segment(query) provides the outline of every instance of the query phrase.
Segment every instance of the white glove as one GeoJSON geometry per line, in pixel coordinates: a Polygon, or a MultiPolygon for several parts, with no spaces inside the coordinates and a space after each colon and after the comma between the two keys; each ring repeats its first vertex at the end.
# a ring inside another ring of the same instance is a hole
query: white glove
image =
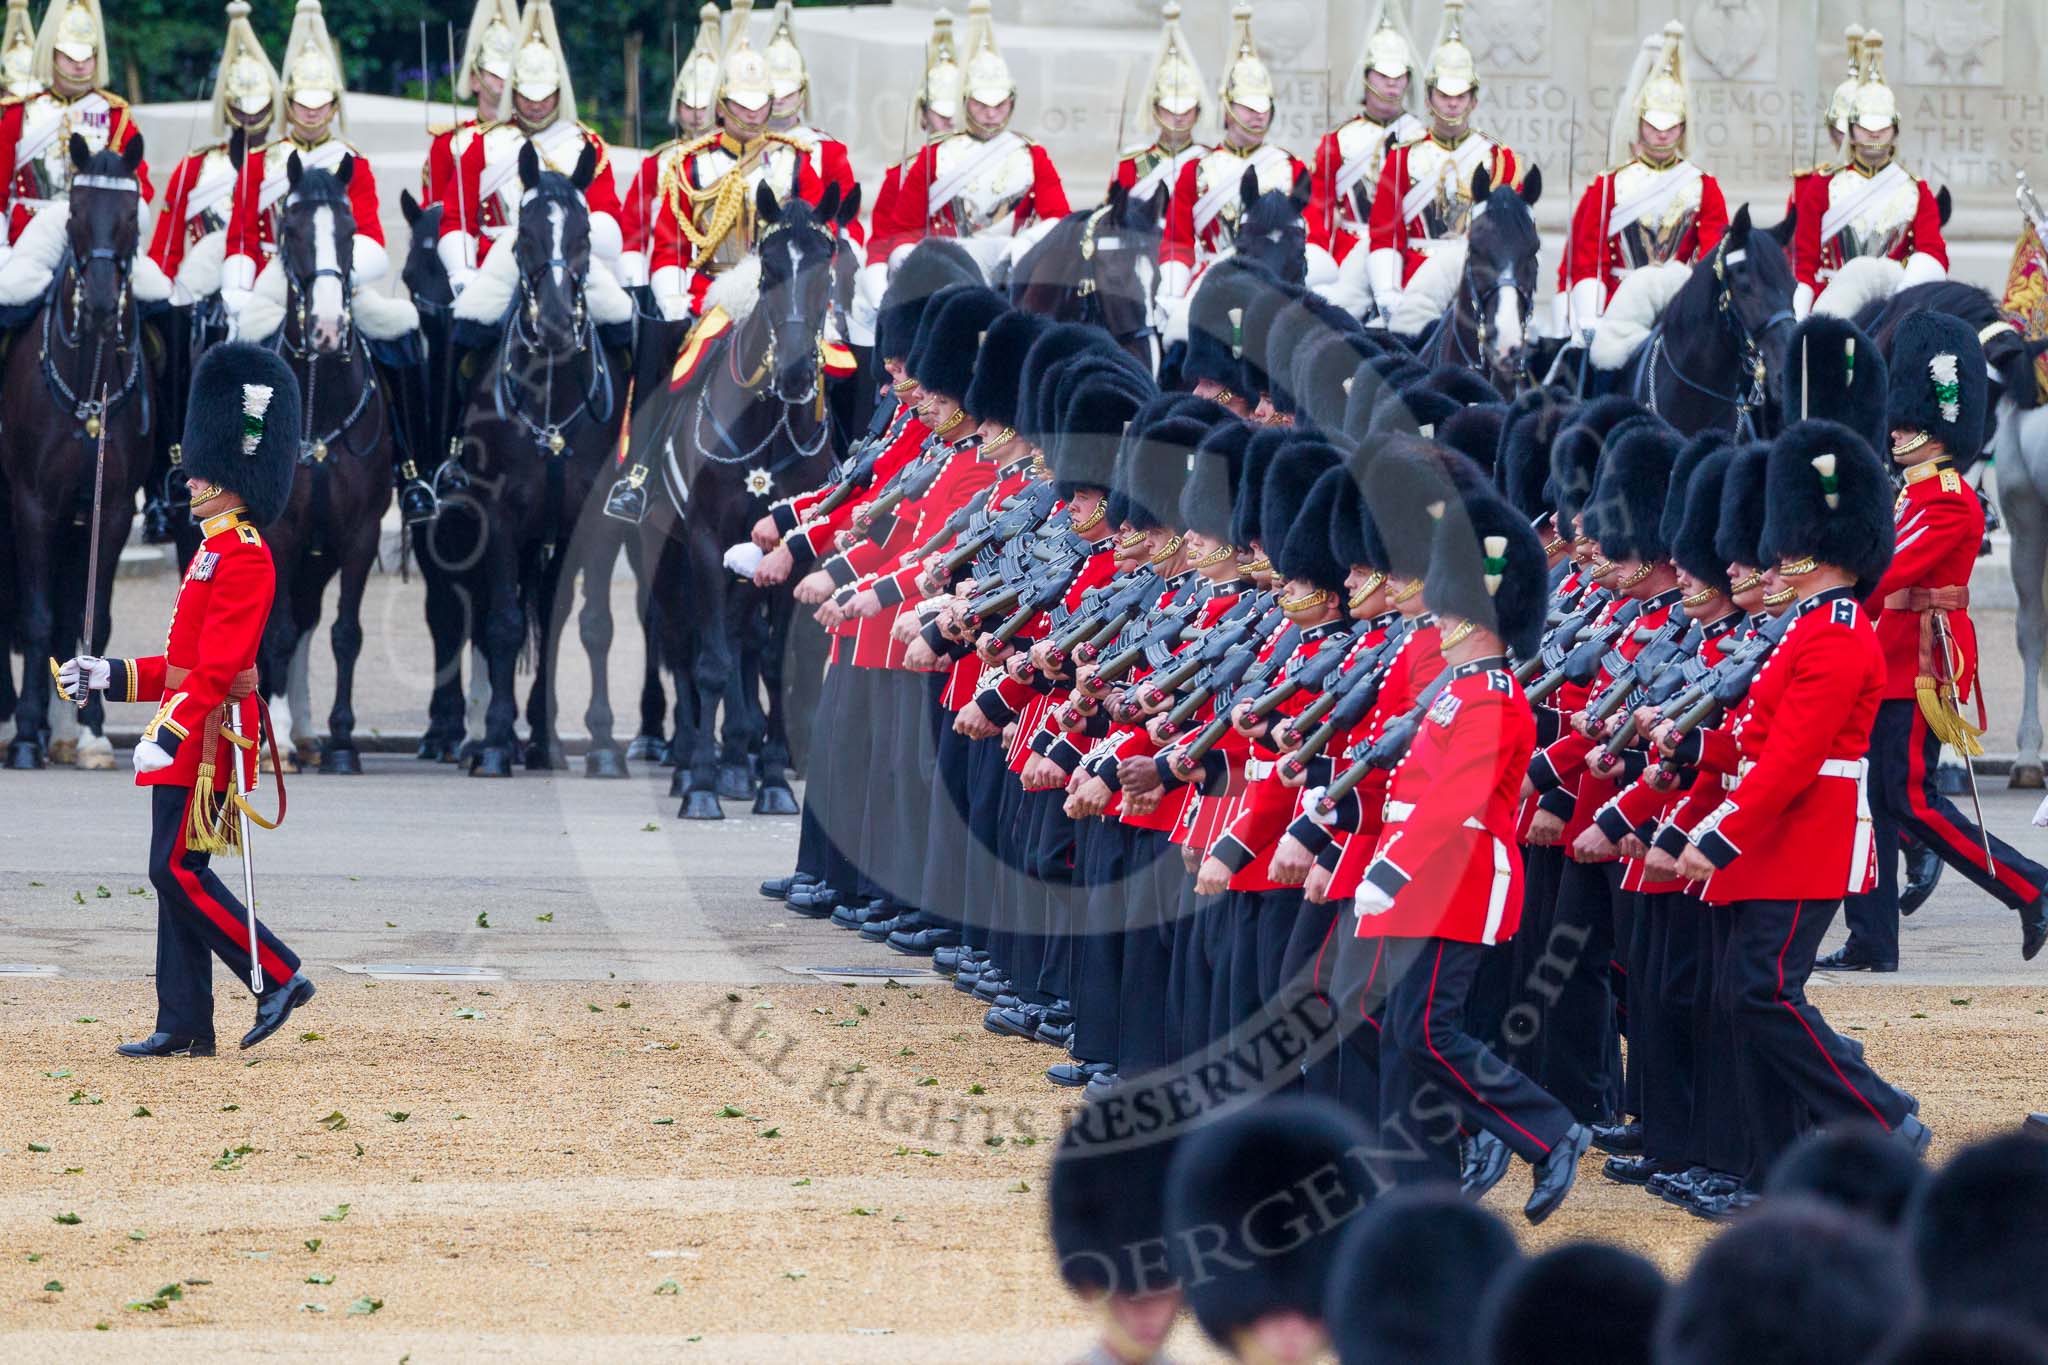
{"type": "Polygon", "coordinates": [[[1337,817],[1334,809],[1326,812],[1320,806],[1326,791],[1324,785],[1306,789],[1301,796],[1305,811],[1313,823],[1320,827],[1329,828],[1334,826],[1337,817]]]}
{"type": "Polygon", "coordinates": [[[1807,317],[1812,310],[1816,295],[1813,287],[1801,282],[1795,288],[1793,299],[1793,312],[1796,319],[1802,321],[1807,317]]]}
{"type": "Polygon", "coordinates": [[[2032,817],[2032,824],[2037,827],[2048,828],[2048,797],[2044,799],[2032,817]]]}
{"type": "Polygon", "coordinates": [[[224,310],[231,318],[239,315],[254,294],[254,290],[228,286],[224,283],[218,293],[224,310]]]}
{"type": "Polygon", "coordinates": [[[454,294],[459,297],[480,272],[466,267],[460,270],[448,272],[451,289],[454,294]]]}
{"type": "Polygon", "coordinates": [[[154,741],[146,739],[138,742],[133,754],[133,766],[138,773],[146,774],[170,767],[174,761],[171,755],[164,750],[154,741]]]}
{"type": "Polygon", "coordinates": [[[1381,318],[1390,318],[1398,305],[1402,291],[1403,254],[1396,248],[1371,249],[1364,264],[1373,299],[1381,318]]]}
{"type": "Polygon", "coordinates": [[[680,266],[665,265],[652,272],[650,283],[651,291],[663,318],[670,321],[680,320],[689,316],[690,308],[687,274],[680,266]]]}
{"type": "Polygon", "coordinates": [[[722,562],[726,568],[740,578],[751,581],[757,568],[764,557],[764,552],[750,541],[733,545],[725,552],[722,562]]]}
{"type": "Polygon", "coordinates": [[[645,286],[648,282],[648,272],[647,253],[643,251],[622,251],[616,269],[619,283],[625,287],[645,286]]]}
{"type": "Polygon", "coordinates": [[[1385,913],[1393,907],[1394,901],[1381,889],[1368,881],[1362,883],[1354,900],[1354,909],[1358,918],[1376,917],[1385,913]]]}
{"type": "Polygon", "coordinates": [[[1569,293],[1569,324],[1573,333],[1591,331],[1597,323],[1604,305],[1604,286],[1600,280],[1588,278],[1574,284],[1569,293]]]}
{"type": "Polygon", "coordinates": [[[110,685],[110,665],[106,659],[89,656],[77,656],[60,664],[57,675],[59,692],[69,701],[78,698],[81,676],[86,687],[92,690],[106,690],[110,685]]]}

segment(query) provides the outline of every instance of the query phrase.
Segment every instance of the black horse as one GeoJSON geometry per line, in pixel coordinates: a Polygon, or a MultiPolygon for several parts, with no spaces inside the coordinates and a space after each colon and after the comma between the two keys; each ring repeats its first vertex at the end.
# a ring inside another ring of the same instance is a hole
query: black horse
{"type": "MultiPolygon", "coordinates": [[[[150,464],[154,397],[145,357],[141,311],[133,293],[131,271],[139,239],[137,170],[144,154],[142,137],[132,138],[123,152],[95,152],[75,133],[67,144],[73,167],[65,252],[40,303],[31,307],[6,357],[0,407],[0,485],[8,495],[10,571],[14,642],[26,659],[6,762],[11,769],[37,769],[50,755],[51,658],[71,655],[83,631],[88,568],[94,541],[98,547],[92,638],[83,642],[86,652],[102,654],[108,641],[115,570],[133,518],[135,496],[150,464]],[[105,467],[98,522],[93,521],[96,459],[104,440],[105,467]]],[[[101,699],[95,692],[78,718],[85,732],[75,757],[82,767],[112,768],[101,699]]]]}
{"type": "Polygon", "coordinates": [[[1970,324],[1981,335],[1991,382],[1991,420],[1986,422],[1985,449],[1989,449],[1996,431],[1996,409],[2001,398],[2010,396],[2019,410],[2030,410],[2041,405],[2040,392],[2033,373],[2039,343],[2031,343],[2013,327],[1997,301],[1988,291],[1962,281],[1946,280],[1911,286],[1859,310],[1853,321],[1888,357],[1892,349],[1893,334],[1901,320],[1914,313],[1930,311],[1952,315],[1970,324]]]}
{"type": "Polygon", "coordinates": [[[1014,307],[1064,322],[1078,322],[1103,327],[1127,351],[1152,371],[1159,365],[1154,322],[1159,253],[1168,190],[1164,186],[1144,199],[1132,198],[1127,188],[1118,182],[1100,207],[1066,215],[1019,259],[1009,275],[1008,294],[1014,307]]]}
{"type": "Polygon", "coordinates": [[[475,776],[510,776],[515,752],[515,669],[522,645],[531,640],[536,669],[527,705],[528,739],[522,759],[529,769],[553,769],[564,762],[556,731],[553,662],[567,614],[567,593],[582,573],[585,598],[578,629],[591,666],[592,695],[584,716],[591,736],[585,771],[591,776],[624,777],[625,757],[613,737],[606,668],[612,633],[609,573],[619,542],[589,498],[616,447],[625,407],[618,380],[626,361],[603,343],[588,309],[585,292],[590,262],[589,213],[583,193],[596,173],[596,150],[587,144],[570,176],[543,169],[531,143],[519,152],[518,171],[525,194],[515,235],[496,249],[515,251],[517,286],[493,347],[467,383],[461,459],[480,517],[481,539],[462,571],[470,601],[480,605],[481,639],[491,687],[484,734],[469,763],[475,776]]]}
{"type": "Polygon", "coordinates": [[[1540,237],[1531,212],[1542,193],[1541,170],[1532,168],[1519,186],[1493,186],[1488,169],[1475,172],[1471,192],[1475,206],[1465,239],[1464,264],[1456,291],[1441,317],[1417,341],[1419,361],[1432,369],[1445,364],[1470,369],[1484,376],[1505,397],[1514,397],[1525,375],[1530,344],[1530,311],[1537,284],[1540,237]]]}
{"type": "Polygon", "coordinates": [[[1795,222],[1791,215],[1773,229],[1753,228],[1748,204],[1738,210],[1715,249],[1694,263],[1688,281],[1664,309],[1648,339],[1619,371],[1599,372],[1613,376],[1595,389],[1628,393],[1687,436],[1715,427],[1731,430],[1739,440],[1774,436],[1787,347],[1793,326],[1794,273],[1784,250],[1795,222]]]}
{"type": "MultiPolygon", "coordinates": [[[[332,172],[305,168],[295,153],[287,161],[288,188],[279,213],[278,257],[285,285],[285,319],[270,343],[285,357],[300,385],[303,416],[299,461],[286,511],[265,531],[277,573],[277,591],[258,659],[265,696],[299,692],[291,674],[319,621],[326,587],[339,573],[340,588],[330,640],[336,671],[336,687],[319,764],[323,773],[358,774],[362,763],[354,742],[353,677],[363,643],[361,605],[370,572],[376,565],[381,520],[391,501],[390,468],[393,437],[390,406],[352,312],[354,220],[347,186],[355,173],[369,173],[346,155],[332,172]]],[[[309,719],[298,714],[308,697],[293,695],[293,728],[309,719]]]]}
{"type": "Polygon", "coordinates": [[[1308,234],[1306,210],[1311,198],[1312,179],[1306,172],[1296,177],[1289,190],[1261,191],[1257,170],[1248,167],[1240,183],[1241,209],[1233,238],[1233,254],[1268,269],[1285,283],[1300,286],[1306,281],[1308,234]]]}
{"type": "Polygon", "coordinates": [[[844,200],[829,186],[816,210],[800,200],[781,202],[764,186],[757,188],[759,287],[754,306],[723,335],[704,342],[687,375],[636,416],[634,442],[661,472],[663,491],[642,526],[642,560],[649,568],[662,656],[677,680],[674,750],[679,762],[673,793],[681,796],[684,819],[722,819],[719,796],[753,793],[756,814],[794,815],[798,808],[789,784],[781,670],[794,602],[787,586],[764,593],[723,566],[726,549],[748,542],[751,528],[773,498],[815,487],[831,460],[830,424],[825,411],[823,328],[836,289],[842,229],[858,215],[858,191],[844,200]],[[724,710],[723,749],[714,734],[721,706],[724,710]],[[758,757],[758,788],[750,769],[750,756],[758,757]]]}

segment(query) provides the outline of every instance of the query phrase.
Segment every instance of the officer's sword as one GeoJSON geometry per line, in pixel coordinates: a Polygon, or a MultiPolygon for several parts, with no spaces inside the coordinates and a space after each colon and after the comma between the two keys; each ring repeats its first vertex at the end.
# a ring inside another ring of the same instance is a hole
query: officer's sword
{"type": "MultiPolygon", "coordinates": [[[[102,530],[101,525],[106,457],[107,427],[106,410],[107,390],[103,383],[97,409],[99,428],[96,448],[94,486],[88,555],[88,571],[82,629],[81,656],[93,653],[96,622],[96,603],[102,530]]],[[[91,688],[81,685],[77,690],[75,701],[80,711],[84,709],[91,695],[91,688]]]]}
{"type": "MultiPolygon", "coordinates": [[[[234,743],[230,756],[231,772],[230,793],[238,830],[244,881],[244,898],[250,953],[249,985],[252,993],[261,996],[263,988],[253,877],[253,857],[250,820],[243,799],[245,795],[242,761],[242,745],[234,743]]],[[[231,734],[240,739],[237,703],[229,701],[224,727],[231,734]]],[[[253,761],[260,762],[260,752],[253,745],[249,751],[253,761]]]]}

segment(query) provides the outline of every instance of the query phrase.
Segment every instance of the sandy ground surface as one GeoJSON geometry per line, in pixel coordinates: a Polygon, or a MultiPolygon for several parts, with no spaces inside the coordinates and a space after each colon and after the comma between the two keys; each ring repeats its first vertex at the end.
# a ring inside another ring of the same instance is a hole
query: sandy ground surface
{"type": "MultiPolygon", "coordinates": [[[[148,984],[15,980],[0,989],[0,1354],[16,1359],[174,1358],[317,1351],[334,1360],[595,1359],[668,1348],[724,1361],[1047,1361],[1086,1341],[1086,1317],[1061,1293],[1041,1226],[1043,1177],[1064,1099],[1039,1078],[1050,1050],[985,1035],[969,1002],[945,988],[816,985],[734,989],[621,983],[443,985],[333,977],[284,1034],[251,1053],[169,1063],[123,1062],[109,1050],[150,1007],[148,984]]],[[[1883,1072],[1919,1095],[1941,1152],[2038,1106],[2048,1003],[2040,990],[1862,987],[1817,990],[1830,1016],[1865,1039],[1883,1072]]],[[[1591,1236],[1626,1243],[1680,1271],[1710,1232],[1698,1220],[1599,1178],[1590,1157],[1579,1192],[1528,1244],[1591,1236]]],[[[1527,1190],[1518,1171],[1489,1200],[1511,1218],[1527,1190]]],[[[245,1004],[221,989],[222,1031],[238,1026],[245,1004]]]]}

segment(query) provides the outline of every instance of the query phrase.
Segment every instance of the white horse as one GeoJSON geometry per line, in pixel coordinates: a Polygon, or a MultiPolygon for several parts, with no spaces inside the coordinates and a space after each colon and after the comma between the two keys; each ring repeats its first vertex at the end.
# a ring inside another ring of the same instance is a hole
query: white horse
{"type": "Polygon", "coordinates": [[[2044,606],[2044,580],[2048,580],[2048,406],[2021,411],[2009,398],[2000,401],[1998,429],[1993,445],[1999,504],[2010,539],[2011,570],[2016,596],[2016,636],[2022,663],[2022,706],[2017,738],[2017,752],[2009,781],[2014,788],[2041,788],[2044,784],[2041,750],[2043,735],[2037,698],[2045,647],[2048,647],[2048,606],[2044,606]]]}

